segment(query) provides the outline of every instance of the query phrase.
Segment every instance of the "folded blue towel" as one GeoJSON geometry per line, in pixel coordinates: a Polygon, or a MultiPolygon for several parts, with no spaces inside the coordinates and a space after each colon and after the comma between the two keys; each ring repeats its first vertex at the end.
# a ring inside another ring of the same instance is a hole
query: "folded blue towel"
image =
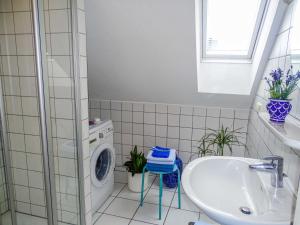
{"type": "Polygon", "coordinates": [[[152,156],[156,158],[168,158],[170,153],[170,150],[160,150],[154,149],[152,152],[152,156]]]}
{"type": "MultiPolygon", "coordinates": [[[[170,149],[167,151],[166,149],[166,152],[170,152],[169,153],[167,157],[157,157],[157,155],[155,152],[153,156],[153,152],[161,149],[165,149],[158,146],[154,147],[149,151],[149,152],[147,156],[147,162],[152,163],[162,164],[166,164],[171,165],[169,164],[174,164],[175,159],[176,157],[176,153],[175,149],[170,149]]],[[[163,152],[162,154],[164,154],[163,152]]]]}
{"type": "Polygon", "coordinates": [[[152,150],[163,150],[167,151],[168,150],[169,152],[170,148],[158,146],[154,146],[156,147],[152,147],[152,150]]]}
{"type": "Polygon", "coordinates": [[[147,163],[147,168],[149,171],[158,172],[172,172],[174,168],[174,164],[172,165],[163,165],[151,163],[147,163]]]}

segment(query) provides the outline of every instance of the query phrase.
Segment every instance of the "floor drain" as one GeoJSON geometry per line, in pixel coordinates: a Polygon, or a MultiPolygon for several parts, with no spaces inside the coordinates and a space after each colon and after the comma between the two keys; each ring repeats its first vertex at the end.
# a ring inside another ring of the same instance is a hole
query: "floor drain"
{"type": "Polygon", "coordinates": [[[240,211],[244,214],[249,215],[251,214],[251,212],[250,208],[246,207],[240,207],[240,211]]]}

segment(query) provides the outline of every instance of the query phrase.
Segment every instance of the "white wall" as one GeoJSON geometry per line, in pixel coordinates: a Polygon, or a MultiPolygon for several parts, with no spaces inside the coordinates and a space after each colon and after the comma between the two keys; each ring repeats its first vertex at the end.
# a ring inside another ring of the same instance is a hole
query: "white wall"
{"type": "MultiPolygon", "coordinates": [[[[244,95],[202,94],[198,93],[197,81],[195,15],[195,0],[189,0],[113,0],[88,0],[87,5],[87,17],[88,71],[90,97],[94,98],[137,101],[158,102],[181,104],[191,104],[213,106],[246,108],[250,107],[252,97],[244,95]]],[[[248,84],[242,75],[246,74],[245,69],[237,69],[239,83],[243,81],[244,85],[237,84],[236,87],[240,90],[248,84]]],[[[229,64],[226,68],[229,74],[233,74],[229,64]]],[[[249,65],[245,65],[246,70],[250,75],[249,65]]],[[[203,68],[204,77],[208,70],[203,68]]],[[[213,73],[218,77],[224,74],[213,73]]]]}

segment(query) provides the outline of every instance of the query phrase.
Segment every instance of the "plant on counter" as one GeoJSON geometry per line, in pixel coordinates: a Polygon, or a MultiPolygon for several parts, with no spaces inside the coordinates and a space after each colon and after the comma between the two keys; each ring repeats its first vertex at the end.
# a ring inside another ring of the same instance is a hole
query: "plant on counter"
{"type": "Polygon", "coordinates": [[[242,129],[241,128],[232,130],[228,127],[224,128],[223,124],[221,128],[221,129],[218,130],[208,129],[212,132],[203,136],[200,140],[200,144],[198,148],[199,149],[199,153],[201,157],[208,155],[214,155],[223,156],[224,154],[224,148],[227,146],[230,152],[232,153],[232,145],[235,144],[239,144],[238,138],[237,134],[239,134],[238,130],[242,129]]]}
{"type": "Polygon", "coordinates": [[[293,73],[293,67],[291,66],[285,75],[282,69],[280,68],[271,71],[269,78],[265,77],[266,82],[268,86],[268,91],[270,95],[270,100],[266,107],[270,115],[270,121],[278,123],[284,123],[287,115],[288,115],[292,108],[289,97],[298,87],[298,83],[300,79],[300,71],[294,74],[293,73]]]}
{"type": "MultiPolygon", "coordinates": [[[[127,169],[128,173],[128,186],[131,191],[136,192],[140,192],[141,190],[141,181],[143,169],[145,166],[147,162],[143,152],[138,152],[136,144],[133,149],[130,153],[130,160],[125,162],[124,165],[127,169]]],[[[148,187],[148,179],[149,171],[145,173],[144,185],[145,189],[148,187]]]]}

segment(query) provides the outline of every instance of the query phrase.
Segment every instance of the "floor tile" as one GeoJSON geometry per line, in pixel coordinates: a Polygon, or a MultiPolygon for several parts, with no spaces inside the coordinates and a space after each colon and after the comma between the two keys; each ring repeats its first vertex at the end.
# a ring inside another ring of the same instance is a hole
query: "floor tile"
{"type": "Polygon", "coordinates": [[[211,219],[206,215],[204,213],[200,213],[200,221],[202,221],[208,223],[210,225],[219,225],[219,224],[211,219]]]}
{"type": "MultiPolygon", "coordinates": [[[[181,194],[181,209],[197,212],[201,211],[200,210],[188,197],[186,194],[181,194]]],[[[174,197],[172,202],[171,207],[176,208],[178,208],[178,194],[176,193],[174,197]]]]}
{"type": "Polygon", "coordinates": [[[131,200],[119,198],[115,198],[110,205],[104,212],[107,214],[109,214],[127,218],[131,219],[136,211],[139,205],[139,202],[131,200]]]}
{"type": "MultiPolygon", "coordinates": [[[[157,176],[152,185],[151,188],[159,189],[159,177],[157,176]]],[[[172,192],[176,191],[177,188],[170,188],[166,187],[163,183],[163,190],[166,190],[172,192]]]]}
{"type": "Polygon", "coordinates": [[[131,220],[115,216],[103,214],[98,220],[95,224],[96,225],[128,225],[130,221],[131,220]]]}
{"type": "Polygon", "coordinates": [[[160,221],[158,218],[158,205],[154,204],[144,203],[142,207],[139,207],[138,211],[137,212],[133,218],[133,220],[136,220],[146,222],[153,224],[157,224],[162,225],[166,216],[168,209],[168,207],[162,206],[162,218],[160,221]]]}
{"type": "Polygon", "coordinates": [[[150,174],[148,180],[149,178],[148,183],[149,181],[149,185],[153,185],[152,184],[156,178],[158,176],[154,174],[150,174]]]}
{"type": "Polygon", "coordinates": [[[116,197],[109,197],[104,203],[104,204],[96,211],[101,213],[105,211],[110,204],[114,199],[116,197]]]}
{"type": "MultiPolygon", "coordinates": [[[[180,191],[181,193],[185,193],[184,188],[183,190],[182,182],[181,185],[180,191]]],[[[176,192],[178,192],[178,188],[176,188],[176,192]]]]}
{"type": "Polygon", "coordinates": [[[190,222],[194,222],[198,221],[199,217],[199,213],[195,212],[188,211],[179,209],[171,208],[170,208],[165,222],[164,225],[186,225],[190,222]]]}
{"type": "Polygon", "coordinates": [[[151,225],[153,224],[149,223],[138,221],[132,220],[129,225],[151,225]]]}
{"type": "MultiPolygon", "coordinates": [[[[125,186],[119,194],[118,197],[129,199],[136,200],[136,201],[140,201],[140,193],[134,192],[133,192],[130,190],[129,189],[127,185],[126,188],[125,186]]],[[[145,190],[144,193],[144,197],[148,192],[148,190],[145,190]]]]}
{"type": "MultiPolygon", "coordinates": [[[[156,204],[158,205],[159,203],[159,190],[157,189],[151,188],[147,194],[144,200],[144,202],[156,204]]],[[[170,206],[171,203],[174,195],[174,192],[170,192],[165,190],[163,190],[162,197],[162,205],[166,206],[170,206]]]]}
{"type": "Polygon", "coordinates": [[[115,182],[114,185],[114,190],[112,194],[110,195],[113,196],[117,196],[125,185],[126,184],[120,183],[115,182]]]}

